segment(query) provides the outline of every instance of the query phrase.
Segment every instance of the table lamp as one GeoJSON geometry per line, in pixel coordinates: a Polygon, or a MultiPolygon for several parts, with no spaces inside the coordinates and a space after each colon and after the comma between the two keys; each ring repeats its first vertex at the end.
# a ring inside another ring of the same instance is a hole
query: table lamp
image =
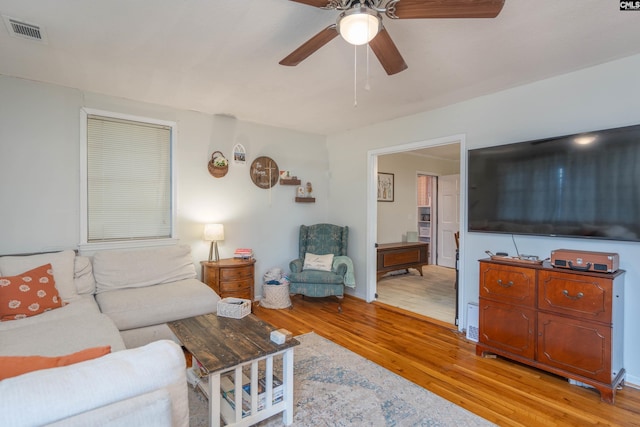
{"type": "Polygon", "coordinates": [[[224,228],[222,224],[206,224],[204,230],[204,241],[211,241],[211,243],[208,261],[210,262],[213,261],[217,262],[219,259],[218,247],[217,242],[220,240],[224,240],[224,228]],[[215,247],[215,259],[212,258],[214,251],[215,247]]]}

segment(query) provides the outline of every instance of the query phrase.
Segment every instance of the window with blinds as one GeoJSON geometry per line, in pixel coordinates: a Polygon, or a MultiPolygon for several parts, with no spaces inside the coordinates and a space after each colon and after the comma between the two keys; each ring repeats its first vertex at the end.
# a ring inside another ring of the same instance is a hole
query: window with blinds
{"type": "Polygon", "coordinates": [[[175,126],[160,122],[130,120],[106,115],[86,114],[86,213],[86,243],[117,242],[137,240],[164,239],[173,238],[172,141],[175,126]]]}

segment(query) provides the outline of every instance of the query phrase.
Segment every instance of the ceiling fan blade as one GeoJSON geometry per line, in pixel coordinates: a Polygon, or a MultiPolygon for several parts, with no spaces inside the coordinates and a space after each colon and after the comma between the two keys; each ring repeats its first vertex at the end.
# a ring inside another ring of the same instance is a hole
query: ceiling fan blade
{"type": "Polygon", "coordinates": [[[327,7],[330,2],[328,1],[330,0],[290,0],[292,1],[312,6],[322,8],[327,7]]]}
{"type": "Polygon", "coordinates": [[[402,0],[395,4],[395,17],[402,19],[441,18],[494,18],[499,14],[503,7],[505,0],[402,0]]]}
{"type": "Polygon", "coordinates": [[[385,28],[382,28],[380,32],[368,44],[389,76],[400,72],[408,68],[408,67],[396,46],[385,28]]]}
{"type": "Polygon", "coordinates": [[[297,65],[337,36],[338,36],[335,23],[321,31],[303,44],[278,63],[287,66],[295,66],[297,65]]]}

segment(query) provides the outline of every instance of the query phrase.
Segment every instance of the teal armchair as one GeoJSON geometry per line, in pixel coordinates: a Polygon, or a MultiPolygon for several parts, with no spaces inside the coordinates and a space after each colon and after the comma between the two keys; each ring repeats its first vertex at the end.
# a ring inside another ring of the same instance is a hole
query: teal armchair
{"type": "Polygon", "coordinates": [[[299,238],[299,258],[290,262],[290,294],[299,294],[309,297],[325,297],[334,296],[338,298],[338,311],[342,311],[341,305],[345,286],[355,287],[352,261],[347,257],[348,237],[349,228],[330,224],[316,224],[310,226],[300,225],[299,238]],[[318,255],[334,254],[333,260],[330,271],[307,268],[303,269],[306,253],[318,255]]]}

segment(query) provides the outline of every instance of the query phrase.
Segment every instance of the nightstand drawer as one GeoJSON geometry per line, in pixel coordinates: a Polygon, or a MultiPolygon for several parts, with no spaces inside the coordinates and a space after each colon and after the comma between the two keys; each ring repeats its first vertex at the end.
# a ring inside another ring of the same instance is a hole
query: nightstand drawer
{"type": "Polygon", "coordinates": [[[221,298],[230,297],[249,299],[253,302],[254,296],[254,269],[255,259],[244,259],[230,258],[217,261],[205,261],[201,262],[203,269],[202,276],[206,284],[210,286],[221,298]]]}
{"type": "Polygon", "coordinates": [[[225,297],[239,298],[252,300],[252,296],[250,290],[247,289],[243,290],[230,292],[226,292],[225,297]]]}
{"type": "Polygon", "coordinates": [[[220,291],[226,294],[228,292],[233,292],[241,290],[249,289],[254,286],[254,282],[253,278],[248,278],[246,279],[233,281],[223,282],[220,283],[220,291]]]}
{"type": "Polygon", "coordinates": [[[229,268],[220,268],[220,276],[221,280],[225,281],[230,280],[236,280],[253,277],[254,270],[253,266],[245,266],[247,267],[229,268]]]}

